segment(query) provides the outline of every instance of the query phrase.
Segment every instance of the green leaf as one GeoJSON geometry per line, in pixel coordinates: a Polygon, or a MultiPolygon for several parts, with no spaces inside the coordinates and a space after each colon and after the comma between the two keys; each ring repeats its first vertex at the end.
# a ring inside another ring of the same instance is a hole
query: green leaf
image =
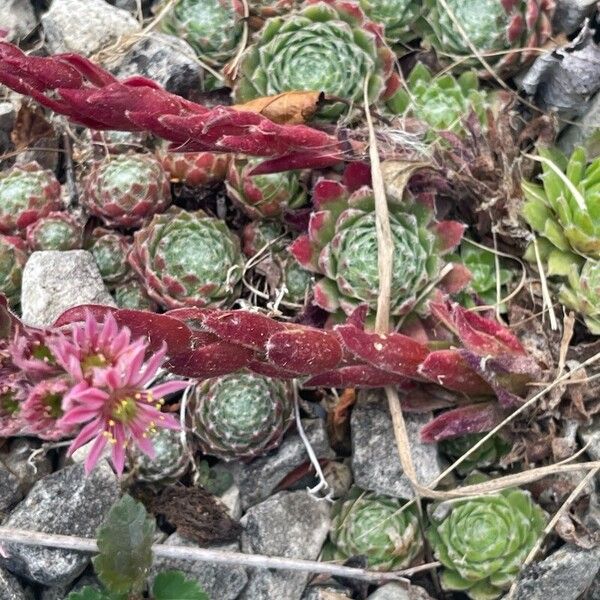
{"type": "Polygon", "coordinates": [[[178,571],[167,571],[159,574],[155,579],[152,592],[153,600],[210,600],[208,595],[202,589],[198,583],[185,578],[184,574],[178,571]]]}
{"type": "Polygon", "coordinates": [[[126,594],[115,594],[90,586],[86,586],[78,591],[72,592],[67,596],[66,600],[126,600],[127,596],[126,594]]]}
{"type": "Polygon", "coordinates": [[[105,522],[97,531],[97,541],[100,554],[93,559],[95,570],[97,575],[106,588],[115,593],[138,593],[142,590],[152,563],[152,553],[151,549],[155,526],[154,521],[148,517],[144,506],[128,495],[124,495],[111,509],[105,522]]]}

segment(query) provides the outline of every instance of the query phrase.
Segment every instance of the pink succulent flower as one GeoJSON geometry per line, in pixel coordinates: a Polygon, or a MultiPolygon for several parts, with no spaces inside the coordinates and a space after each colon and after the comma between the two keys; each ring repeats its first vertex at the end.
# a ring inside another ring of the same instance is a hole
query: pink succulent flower
{"type": "Polygon", "coordinates": [[[18,373],[4,373],[0,378],[0,437],[6,437],[16,435],[24,429],[25,425],[21,412],[23,402],[27,396],[28,390],[28,384],[24,377],[18,373]]]}
{"type": "Polygon", "coordinates": [[[73,379],[76,383],[85,381],[92,385],[96,385],[95,376],[104,369],[115,366],[120,359],[126,356],[135,357],[143,357],[146,347],[142,338],[132,342],[130,329],[124,327],[120,329],[112,313],[105,314],[103,322],[98,322],[89,311],[84,322],[73,323],[67,331],[60,332],[48,342],[50,350],[58,362],[73,379]]]}
{"type": "Polygon", "coordinates": [[[54,377],[40,382],[32,387],[21,408],[21,414],[27,426],[28,431],[43,439],[52,441],[64,438],[74,433],[75,427],[65,427],[59,424],[59,420],[63,415],[63,399],[73,386],[67,377],[54,377]]]}
{"type": "Polygon", "coordinates": [[[44,331],[31,329],[24,333],[18,330],[8,348],[14,365],[20,369],[31,381],[38,381],[58,374],[62,371],[49,347],[50,334],[44,331]]]}
{"type": "MultiPolygon", "coordinates": [[[[164,396],[184,389],[189,383],[181,380],[170,381],[145,389],[154,377],[165,359],[166,345],[154,354],[144,364],[144,357],[147,346],[141,339],[122,347],[119,342],[119,357],[113,365],[94,368],[92,379],[83,380],[73,387],[63,403],[65,413],[58,423],[61,427],[84,426],[69,448],[69,454],[94,439],[85,463],[85,470],[89,473],[98,461],[107,443],[112,446],[111,459],[117,473],[121,474],[124,469],[126,448],[133,442],[152,459],[155,455],[150,434],[158,428],[179,429],[178,421],[171,415],[161,412],[164,396]]],[[[113,340],[122,335],[123,329],[113,340]]],[[[131,334],[127,329],[127,340],[131,334]]]]}

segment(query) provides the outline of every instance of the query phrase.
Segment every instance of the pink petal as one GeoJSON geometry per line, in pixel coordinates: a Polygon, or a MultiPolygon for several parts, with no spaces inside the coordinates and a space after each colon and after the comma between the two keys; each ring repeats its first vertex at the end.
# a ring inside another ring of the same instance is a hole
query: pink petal
{"type": "Polygon", "coordinates": [[[125,445],[126,437],[123,425],[118,422],[114,427],[114,435],[116,443],[113,444],[112,453],[112,461],[118,475],[121,475],[124,469],[125,459],[125,445]]]}
{"type": "Polygon", "coordinates": [[[155,399],[159,399],[168,395],[182,390],[189,386],[191,382],[180,380],[170,381],[155,386],[147,390],[152,393],[155,399]]]}
{"type": "Polygon", "coordinates": [[[84,465],[85,473],[88,474],[93,470],[99,459],[101,454],[105,447],[107,442],[107,438],[103,435],[99,435],[95,440],[92,445],[89,452],[84,465]]]}
{"type": "Polygon", "coordinates": [[[68,449],[67,455],[70,456],[78,449],[104,430],[104,419],[98,418],[82,428],[80,432],[70,445],[68,449]]]}

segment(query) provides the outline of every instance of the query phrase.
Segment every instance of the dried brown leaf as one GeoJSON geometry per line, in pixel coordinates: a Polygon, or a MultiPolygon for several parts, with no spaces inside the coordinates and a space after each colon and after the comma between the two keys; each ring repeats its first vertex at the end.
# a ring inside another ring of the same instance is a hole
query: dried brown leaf
{"type": "Polygon", "coordinates": [[[27,104],[22,104],[21,108],[19,109],[14,127],[11,133],[11,139],[17,150],[19,151],[29,147],[42,138],[50,136],[53,132],[53,127],[46,119],[44,115],[44,111],[39,107],[27,104]]]}
{"type": "Polygon", "coordinates": [[[276,123],[292,125],[305,123],[312,118],[324,99],[324,93],[315,91],[290,91],[271,96],[263,97],[255,99],[240,105],[233,105],[232,108],[236,110],[253,112],[258,113],[276,123]]]}
{"type": "Polygon", "coordinates": [[[339,400],[328,414],[328,430],[331,442],[335,446],[343,445],[346,440],[349,439],[350,417],[351,408],[355,404],[357,397],[356,392],[354,388],[346,388],[340,395],[339,400]]]}

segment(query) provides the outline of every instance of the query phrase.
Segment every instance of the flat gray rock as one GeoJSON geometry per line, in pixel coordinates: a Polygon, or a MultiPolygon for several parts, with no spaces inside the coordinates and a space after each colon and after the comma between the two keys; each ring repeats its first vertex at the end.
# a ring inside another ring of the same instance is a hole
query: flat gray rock
{"type": "MultiPolygon", "coordinates": [[[[239,488],[243,508],[246,509],[269,497],[286,475],[309,459],[302,441],[297,432],[289,432],[278,449],[266,456],[258,458],[248,464],[232,463],[227,466],[239,488]]],[[[324,420],[319,419],[303,420],[305,432],[318,458],[335,458],[335,454],[329,446],[324,420]]]]}
{"type": "Polygon", "coordinates": [[[391,582],[382,586],[370,595],[369,595],[367,600],[433,600],[429,594],[421,587],[409,585],[404,585],[395,582],[391,582]]]}
{"type": "Polygon", "coordinates": [[[44,251],[34,252],[29,258],[25,266],[23,274],[21,298],[22,318],[27,325],[42,327],[52,325],[59,315],[69,308],[89,303],[116,306],[103,282],[92,254],[84,250],[73,250],[71,251],[44,251]]]}
{"type": "Polygon", "coordinates": [[[593,11],[597,0],[556,0],[556,7],[553,19],[553,27],[555,31],[570,34],[574,32],[579,28],[586,17],[590,16],[593,11]]]}
{"type": "Polygon", "coordinates": [[[600,547],[590,550],[586,550],[569,545],[563,547],[542,561],[532,564],[521,573],[513,600],[548,600],[552,599],[569,600],[578,600],[583,593],[590,587],[600,570],[600,547]]]}
{"type": "Polygon", "coordinates": [[[38,23],[37,19],[32,6],[29,0],[0,0],[0,29],[6,30],[7,34],[3,41],[16,42],[28,36],[34,30],[38,23]]]}
{"type": "MultiPolygon", "coordinates": [[[[403,472],[397,451],[392,422],[385,397],[379,391],[366,391],[359,394],[358,400],[352,411],[351,422],[352,452],[352,468],[355,484],[359,487],[379,493],[401,498],[412,499],[414,495],[409,481],[403,472]]],[[[414,464],[419,482],[426,485],[436,478],[442,470],[435,444],[423,444],[419,437],[421,428],[432,419],[431,413],[406,413],[405,419],[414,464]]]]}
{"type": "Polygon", "coordinates": [[[47,47],[52,54],[62,52],[76,52],[89,57],[103,48],[116,42],[121,36],[138,32],[141,28],[140,24],[128,11],[114,7],[103,0],[53,0],[49,11],[42,16],[42,22],[47,47]]]}
{"type": "Polygon", "coordinates": [[[4,512],[19,501],[23,496],[19,479],[4,463],[0,461],[0,513],[4,512]]]}
{"type": "MultiPolygon", "coordinates": [[[[167,570],[177,570],[183,572],[187,578],[197,581],[203,587],[209,598],[219,600],[235,600],[246,584],[248,579],[244,568],[239,566],[216,564],[205,562],[186,560],[181,560],[170,558],[158,557],[154,560],[149,581],[151,585],[158,573],[167,570]]],[[[182,537],[178,533],[174,533],[163,543],[170,546],[201,547],[194,542],[182,537]]],[[[227,551],[239,551],[239,545],[235,543],[222,545],[210,546],[211,549],[227,551]]]]}
{"type": "Polygon", "coordinates": [[[134,75],[141,75],[152,79],[169,91],[187,97],[191,91],[200,89],[202,83],[203,71],[191,46],[182,39],[162,33],[152,32],[137,42],[123,54],[119,56],[117,65],[108,62],[106,66],[119,78],[128,77],[134,75]]]}
{"type": "Polygon", "coordinates": [[[28,438],[13,438],[8,448],[3,448],[4,452],[0,453],[0,461],[17,477],[22,493],[26,494],[37,481],[52,472],[52,462],[46,452],[38,453],[33,457],[34,452],[42,445],[39,441],[28,438]]]}
{"type": "MultiPolygon", "coordinates": [[[[87,477],[81,465],[70,466],[45,477],[35,484],[25,499],[19,503],[2,524],[6,526],[44,532],[95,538],[96,530],[103,521],[110,508],[119,497],[119,487],[116,477],[106,461],[102,461],[87,477]]],[[[5,543],[8,558],[0,558],[0,564],[11,572],[46,586],[67,585],[83,572],[89,562],[89,555],[80,552],[5,543]]]]}
{"type": "Polygon", "coordinates": [[[352,594],[348,595],[339,589],[327,586],[318,586],[308,586],[303,593],[301,600],[351,600],[352,594]]]}
{"type": "Polygon", "coordinates": [[[23,588],[15,576],[3,568],[0,568],[0,598],[3,600],[28,600],[28,596],[24,592],[23,588]]]}
{"type": "MultiPolygon", "coordinates": [[[[249,509],[241,521],[244,531],[242,535],[242,552],[298,559],[316,560],[329,531],[331,506],[326,500],[318,500],[305,491],[281,492],[249,509]]],[[[252,569],[249,582],[239,600],[300,600],[308,580],[308,574],[300,572],[290,572],[261,569],[252,569]]]]}

